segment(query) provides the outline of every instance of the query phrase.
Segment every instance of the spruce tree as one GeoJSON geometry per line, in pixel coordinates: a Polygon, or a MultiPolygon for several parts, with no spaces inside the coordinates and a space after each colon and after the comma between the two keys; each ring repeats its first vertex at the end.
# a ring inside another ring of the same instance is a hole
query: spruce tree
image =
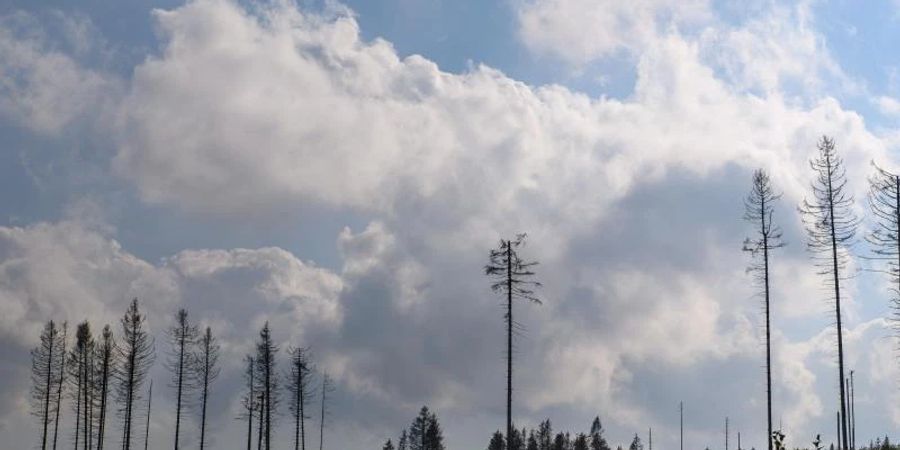
{"type": "Polygon", "coordinates": [[[849,449],[847,414],[847,399],[845,389],[842,307],[841,299],[842,293],[840,282],[847,277],[845,270],[850,260],[849,248],[854,244],[856,231],[859,221],[853,211],[853,197],[847,193],[846,175],[842,160],[836,153],[834,141],[824,136],[818,145],[818,155],[809,162],[816,175],[812,185],[812,198],[805,200],[800,207],[807,230],[808,238],[807,245],[817,266],[821,269],[820,273],[825,276],[825,286],[833,291],[831,299],[834,303],[836,322],[840,421],[841,425],[841,449],[849,449]]]}
{"type": "Polygon", "coordinates": [[[174,450],[179,450],[180,444],[182,412],[184,408],[184,399],[196,385],[191,382],[196,379],[191,372],[192,367],[190,358],[198,336],[198,329],[190,320],[186,309],[182,308],[176,312],[174,322],[166,331],[166,336],[169,342],[170,348],[167,355],[166,367],[171,373],[170,387],[175,388],[175,409],[174,450]]]}
{"type": "Polygon", "coordinates": [[[218,362],[220,350],[220,347],[212,333],[210,327],[206,327],[198,343],[197,353],[193,358],[194,369],[192,370],[192,374],[196,379],[194,384],[200,389],[200,450],[204,450],[206,445],[206,425],[207,407],[211,384],[218,378],[220,371],[218,362]]]}
{"type": "Polygon", "coordinates": [[[31,391],[31,406],[32,414],[38,419],[41,430],[41,450],[47,450],[49,443],[49,425],[54,420],[53,416],[58,405],[56,401],[56,387],[60,382],[59,372],[62,361],[65,357],[65,350],[60,331],[55,322],[51,320],[44,327],[40,337],[40,344],[31,352],[32,360],[31,376],[32,380],[31,391]]]}
{"type": "Polygon", "coordinates": [[[63,322],[61,336],[61,342],[60,346],[62,358],[60,362],[56,388],[56,393],[54,419],[54,426],[52,446],[53,450],[57,448],[60,417],[62,406],[62,395],[66,381],[68,356],[67,358],[68,345],[67,334],[68,326],[67,322],[63,322]]]}
{"type": "Polygon", "coordinates": [[[610,450],[610,447],[607,442],[603,436],[603,430],[601,422],[598,415],[596,416],[591,425],[590,434],[590,446],[591,450],[610,450]]]}
{"type": "Polygon", "coordinates": [[[493,280],[491,287],[494,292],[502,293],[505,298],[506,313],[504,317],[507,325],[507,346],[506,351],[507,361],[507,392],[506,405],[507,413],[506,430],[507,446],[511,447],[510,439],[513,432],[512,407],[513,353],[513,330],[516,323],[513,316],[513,303],[514,299],[540,304],[542,302],[536,297],[534,289],[541,284],[533,280],[535,274],[532,269],[539,263],[526,261],[520,257],[518,251],[525,243],[525,233],[516,236],[515,240],[501,240],[497,248],[489,250],[489,262],[484,268],[485,274],[493,280]]]}
{"type": "Polygon", "coordinates": [[[289,348],[288,352],[290,357],[290,366],[286,375],[289,400],[289,409],[294,422],[294,450],[305,450],[306,434],[305,421],[308,417],[307,412],[312,396],[312,375],[313,369],[309,357],[309,350],[305,348],[289,348]]]}
{"type": "Polygon", "coordinates": [[[123,450],[130,450],[135,433],[133,427],[135,407],[140,398],[141,388],[155,359],[155,349],[153,339],[146,330],[146,316],[140,311],[138,301],[135,297],[131,303],[127,311],[121,320],[122,330],[122,344],[116,347],[119,364],[118,368],[115,372],[116,386],[116,399],[119,404],[119,415],[122,422],[122,442],[123,450]]]}
{"type": "Polygon", "coordinates": [[[259,340],[257,344],[256,369],[258,376],[258,390],[262,397],[261,423],[262,423],[263,448],[271,450],[272,442],[272,426],[279,404],[279,392],[278,388],[279,382],[276,369],[276,356],[278,349],[272,338],[268,321],[260,332],[259,340]]]}
{"type": "Polygon", "coordinates": [[[103,329],[97,351],[97,381],[94,386],[97,392],[97,405],[98,409],[97,418],[97,450],[103,450],[105,442],[108,402],[111,378],[117,367],[115,357],[116,345],[114,339],[113,333],[109,325],[105,325],[103,329]]]}
{"type": "Polygon", "coordinates": [[[487,450],[505,450],[505,443],[504,434],[498,430],[492,435],[487,450]]]}
{"type": "Polygon", "coordinates": [[[781,230],[773,224],[774,204],[780,199],[780,194],[776,193],[766,172],[760,169],[754,172],[752,180],[752,189],[745,201],[745,220],[753,224],[755,229],[754,236],[745,240],[744,245],[744,251],[750,252],[754,256],[754,261],[748,271],[754,274],[754,280],[759,288],[764,303],[766,351],[767,426],[767,436],[768,450],[772,450],[772,442],[771,438],[773,430],[772,414],[771,337],[770,278],[770,251],[785,246],[781,239],[781,230]]]}

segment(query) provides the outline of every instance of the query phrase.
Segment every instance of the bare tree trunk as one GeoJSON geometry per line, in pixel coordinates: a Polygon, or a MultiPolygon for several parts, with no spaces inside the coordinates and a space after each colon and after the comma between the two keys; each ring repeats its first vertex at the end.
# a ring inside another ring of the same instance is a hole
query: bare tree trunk
{"type": "Polygon", "coordinates": [[[149,442],[149,433],[151,414],[152,396],[152,392],[153,382],[151,379],[148,394],[148,403],[146,424],[145,431],[145,443],[144,450],[148,450],[149,442]]]}

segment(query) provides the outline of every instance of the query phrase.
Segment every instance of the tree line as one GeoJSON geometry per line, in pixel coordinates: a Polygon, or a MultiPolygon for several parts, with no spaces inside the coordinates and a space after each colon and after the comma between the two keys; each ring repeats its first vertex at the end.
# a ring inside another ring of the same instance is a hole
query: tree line
{"type": "MultiPolygon", "coordinates": [[[[117,340],[108,324],[95,340],[88,321],[76,326],[74,344],[69,348],[67,324],[46,323],[38,345],[32,352],[32,411],[41,423],[41,450],[57,447],[63,398],[72,405],[76,426],[70,433],[77,449],[102,449],[105,444],[110,392],[119,421],[123,450],[130,450],[134,437],[135,406],[142,397],[142,387],[155,360],[155,342],[145,329],[145,318],[134,299],[121,321],[121,336],[117,340]]],[[[860,220],[856,215],[843,164],[832,139],[824,136],[817,144],[817,155],[809,161],[815,175],[810,194],[798,207],[806,229],[808,250],[834,306],[837,354],[839,449],[854,449],[853,405],[848,396],[849,380],[845,375],[842,312],[842,282],[854,274],[848,272],[860,220]]],[[[246,449],[271,450],[273,430],[286,400],[295,450],[307,450],[307,421],[312,407],[318,407],[319,450],[324,450],[325,429],[329,415],[328,400],[335,386],[327,373],[321,374],[318,404],[313,406],[315,372],[308,347],[288,347],[288,368],[280,373],[276,364],[279,351],[267,322],[260,332],[254,354],[245,356],[245,384],[239,419],[246,421],[246,449]]],[[[488,252],[488,262],[483,269],[493,291],[502,295],[505,321],[506,417],[505,434],[498,430],[492,437],[488,450],[606,450],[599,423],[596,419],[590,434],[571,435],[560,433],[549,439],[549,419],[536,430],[516,430],[513,418],[513,346],[519,324],[514,319],[514,302],[542,304],[535,291],[542,285],[534,279],[536,262],[519,256],[527,237],[521,233],[512,239],[503,239],[488,252]]],[[[219,347],[209,326],[201,331],[181,308],[166,332],[168,347],[165,364],[170,374],[175,406],[174,449],[180,449],[182,416],[187,405],[199,405],[199,448],[206,447],[206,404],[218,372],[219,347]]],[[[783,247],[782,232],[774,220],[775,205],[781,198],[765,170],[754,171],[751,191],[745,201],[745,218],[755,226],[755,233],[744,241],[744,248],[754,259],[749,269],[764,301],[768,450],[778,443],[772,424],[771,267],[773,251],[783,247]]],[[[900,307],[900,176],[873,165],[875,170],[869,181],[868,204],[876,227],[864,237],[873,250],[864,258],[884,263],[874,270],[886,273],[891,283],[891,301],[894,309],[900,307]]],[[[436,416],[424,406],[418,417],[397,441],[397,450],[443,450],[443,438],[436,416]]],[[[642,450],[640,438],[636,435],[629,449],[642,450]]],[[[393,440],[386,441],[384,450],[393,450],[393,440]]]]}
{"type": "MultiPolygon", "coordinates": [[[[855,259],[854,249],[860,241],[857,232],[862,220],[856,213],[856,201],[850,190],[842,158],[838,155],[834,139],[822,136],[817,145],[817,155],[809,161],[815,176],[810,187],[810,195],[798,206],[807,234],[806,247],[819,275],[833,309],[836,332],[837,378],[837,449],[855,449],[855,414],[852,376],[846,376],[842,302],[846,296],[842,285],[856,273],[852,265],[855,259]]],[[[779,447],[784,434],[772,428],[771,342],[770,338],[771,304],[771,259],[773,250],[783,247],[782,232],[774,220],[774,206],[781,197],[766,172],[760,168],[753,174],[751,191],[745,201],[745,218],[755,226],[755,234],[744,241],[744,250],[752,254],[754,260],[748,270],[753,274],[763,300],[765,323],[768,448],[779,447]]],[[[868,180],[869,189],[866,198],[872,224],[871,230],[862,238],[870,247],[858,257],[875,263],[869,270],[885,274],[889,281],[888,295],[893,316],[886,318],[891,322],[895,332],[900,331],[897,310],[900,305],[900,175],[884,170],[873,162],[873,171],[868,180]]]]}
{"type": "MultiPolygon", "coordinates": [[[[32,350],[31,389],[31,413],[39,422],[41,450],[57,449],[61,439],[69,439],[77,450],[102,450],[108,446],[108,437],[113,434],[108,428],[110,411],[117,416],[119,443],[123,450],[136,449],[139,438],[137,419],[149,372],[156,360],[156,342],[147,330],[147,316],[140,309],[138,300],[134,298],[120,322],[120,334],[117,338],[109,325],[104,326],[99,336],[94,336],[89,321],[76,325],[74,339],[70,339],[68,323],[50,320],[43,326],[38,345],[32,350]],[[74,426],[68,430],[59,429],[67,403],[74,426]]],[[[268,450],[272,448],[272,430],[281,414],[283,400],[287,402],[287,414],[293,425],[292,443],[295,450],[306,450],[306,420],[310,418],[316,375],[308,347],[292,347],[287,350],[289,362],[286,370],[279,372],[277,364],[279,347],[273,342],[270,328],[266,322],[259,334],[254,353],[246,356],[245,389],[238,418],[247,422],[247,449],[268,450]]],[[[175,420],[172,437],[174,449],[183,448],[183,422],[189,409],[197,417],[198,441],[189,447],[207,448],[209,444],[207,429],[208,404],[220,371],[220,346],[210,327],[201,328],[190,319],[187,309],[179,309],[164,334],[167,342],[164,365],[170,376],[168,386],[172,394],[175,420]]],[[[335,389],[328,374],[322,374],[321,384],[319,449],[323,450],[329,396],[335,389]]],[[[153,380],[149,380],[143,438],[143,449],[148,449],[153,380]]]]}

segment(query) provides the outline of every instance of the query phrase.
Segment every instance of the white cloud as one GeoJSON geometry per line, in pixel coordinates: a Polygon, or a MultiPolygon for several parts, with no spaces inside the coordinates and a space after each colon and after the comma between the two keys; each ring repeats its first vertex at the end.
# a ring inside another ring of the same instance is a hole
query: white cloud
{"type": "MultiPolygon", "coordinates": [[[[117,78],[83,66],[78,60],[53,44],[36,18],[23,11],[0,17],[0,115],[40,133],[55,134],[77,119],[87,124],[103,123],[104,117],[109,120],[111,109],[121,93],[122,86],[117,78]]],[[[60,14],[52,16],[57,20],[55,24],[66,38],[66,44],[73,47],[76,52],[85,52],[93,43],[90,37],[90,24],[82,15],[66,16],[60,14]]]]}
{"type": "Polygon", "coordinates": [[[708,0],[675,1],[671,0],[602,1],[590,0],[523,0],[518,3],[518,16],[521,37],[527,46],[535,52],[553,54],[568,62],[578,65],[622,51],[638,53],[668,32],[679,23],[700,21],[710,16],[708,0]]]}
{"type": "MultiPolygon", "coordinates": [[[[525,3],[535,49],[564,48],[571,35],[550,36],[552,26],[566,28],[589,43],[561,56],[576,63],[627,49],[637,63],[636,89],[625,101],[590,97],[559,86],[528,86],[484,65],[460,74],[445,73],[423,56],[400,57],[386,40],[363,41],[352,15],[326,17],[300,12],[282,3],[249,12],[229,1],[197,0],[177,9],[153,13],[163,40],[161,51],[136,67],[112,128],[119,149],[112,167],[133,184],[144,200],[189,211],[266,220],[266,213],[309,201],[375,218],[363,231],[341,231],[337,244],[344,266],[338,275],[278,249],[185,250],[155,265],[130,255],[109,238],[71,222],[4,230],[14,251],[2,254],[6,316],[25,319],[0,323],[0,335],[13,335],[27,325],[29,346],[41,321],[53,314],[70,316],[62,300],[72,291],[92,314],[155,285],[153,311],[161,318],[181,303],[222,329],[231,353],[240,356],[263,321],[271,320],[279,338],[315,342],[322,366],[335,372],[354,406],[343,420],[361,435],[353,443],[375,446],[387,428],[424,402],[440,408],[455,448],[478,446],[494,427],[461,419],[481,413],[495,419],[500,389],[501,312],[480,273],[486,250],[498,237],[526,229],[532,238],[526,253],[539,256],[545,306],[521,309],[521,321],[530,328],[517,364],[522,417],[532,418],[565,408],[609,414],[622,431],[637,422],[673,426],[658,409],[646,406],[645,381],[662,373],[685,385],[685,392],[701,399],[710,388],[699,375],[730,369],[728,382],[750,384],[760,380],[757,311],[740,252],[740,202],[749,169],[766,166],[785,193],[781,215],[806,195],[810,174],[806,163],[820,134],[834,134],[860,194],[870,158],[882,159],[892,144],[871,133],[860,116],[826,95],[795,102],[778,92],[785,81],[805,77],[804,64],[825,50],[809,27],[793,32],[785,23],[810,24],[789,12],[728,32],[718,29],[693,39],[668,26],[706,17],[706,3],[697,1],[688,15],[669,2],[601,3],[587,5],[582,23],[562,2],[525,3]],[[605,39],[584,39],[595,20],[611,24],[605,39]],[[42,263],[57,281],[43,285],[42,263]],[[712,50],[747,50],[725,55],[712,50]]],[[[823,371],[818,335],[783,337],[779,371],[786,398],[785,418],[803,434],[832,420],[821,405],[831,389],[814,384],[823,371]]],[[[818,290],[800,255],[803,242],[796,242],[776,272],[779,313],[797,320],[821,315],[818,290]]],[[[748,394],[746,421],[759,411],[761,389],[748,394]]],[[[798,235],[799,221],[785,212],[783,228],[798,235]]],[[[696,425],[696,433],[713,433],[706,423],[696,425]]]]}

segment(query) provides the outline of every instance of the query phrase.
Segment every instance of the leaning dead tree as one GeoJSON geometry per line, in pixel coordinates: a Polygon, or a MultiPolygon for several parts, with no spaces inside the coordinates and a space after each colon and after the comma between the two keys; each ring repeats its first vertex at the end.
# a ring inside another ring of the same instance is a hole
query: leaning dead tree
{"type": "Polygon", "coordinates": [[[330,413],[328,406],[328,395],[334,392],[334,386],[331,377],[325,371],[322,378],[321,393],[321,407],[320,411],[321,415],[320,420],[320,435],[319,450],[324,450],[324,434],[326,427],[326,421],[330,413]]]}
{"type": "Polygon", "coordinates": [[[849,249],[855,242],[856,229],[859,222],[853,211],[853,196],[847,193],[846,175],[842,160],[836,153],[833,139],[824,136],[818,144],[818,155],[809,162],[817,176],[812,183],[812,198],[804,200],[799,209],[803,216],[808,236],[808,247],[815,263],[824,277],[825,286],[832,292],[831,298],[835,309],[837,339],[840,424],[841,436],[840,448],[849,449],[846,393],[844,383],[844,359],[841,305],[841,281],[847,278],[845,271],[851,260],[849,249]]]}
{"type": "Polygon", "coordinates": [[[68,346],[67,335],[68,326],[66,321],[62,323],[61,344],[62,356],[61,363],[59,366],[59,370],[55,403],[56,403],[54,425],[52,448],[53,450],[57,449],[59,427],[61,406],[62,406],[62,399],[63,389],[66,382],[66,376],[67,372],[66,367],[67,359],[66,354],[68,346]]]}
{"type": "Polygon", "coordinates": [[[306,432],[304,420],[308,418],[307,413],[312,395],[312,365],[310,361],[308,348],[289,348],[288,352],[290,356],[290,367],[286,375],[289,397],[289,409],[294,422],[294,450],[305,450],[306,432]]]}
{"type": "Polygon", "coordinates": [[[781,229],[773,224],[774,203],[782,196],[774,190],[769,177],[764,170],[760,169],[753,173],[751,192],[745,200],[745,213],[744,218],[756,228],[752,237],[748,237],[744,242],[743,250],[751,253],[753,261],[748,270],[753,275],[755,284],[760,288],[764,303],[766,358],[767,419],[767,434],[768,450],[772,450],[772,400],[771,333],[770,320],[771,316],[770,301],[770,251],[784,246],[781,229]]]}
{"type": "Polygon", "coordinates": [[[192,377],[190,359],[198,335],[198,328],[190,322],[187,310],[183,308],[176,311],[174,323],[165,331],[170,345],[165,366],[171,373],[170,387],[176,390],[175,407],[174,450],[178,450],[180,446],[180,434],[182,413],[185,395],[195,386],[192,382],[196,378],[192,377]]]}
{"type": "Polygon", "coordinates": [[[869,186],[868,201],[874,220],[873,229],[865,238],[872,246],[874,256],[871,257],[884,263],[882,268],[878,270],[886,274],[889,279],[890,302],[892,313],[890,319],[896,337],[900,338],[900,175],[891,173],[873,164],[875,172],[869,179],[869,186]]]}
{"type": "Polygon", "coordinates": [[[200,411],[201,415],[200,428],[200,450],[205,449],[206,437],[206,420],[208,399],[211,385],[219,375],[220,371],[218,361],[220,351],[220,347],[214,336],[212,335],[210,327],[206,327],[204,332],[199,340],[197,353],[193,359],[196,368],[192,371],[196,384],[200,390],[200,411]]]}
{"type": "Polygon", "coordinates": [[[116,383],[116,398],[119,404],[119,413],[123,426],[122,450],[131,450],[134,433],[133,426],[136,402],[140,399],[140,390],[155,359],[155,352],[154,341],[145,328],[146,322],[146,316],[139,310],[138,301],[135,297],[121,321],[122,331],[122,344],[116,347],[116,356],[121,363],[115,373],[116,383]]]}
{"type": "Polygon", "coordinates": [[[535,295],[534,289],[540,286],[539,282],[533,280],[535,273],[531,269],[539,263],[522,260],[517,251],[525,244],[526,234],[522,233],[516,236],[514,240],[501,240],[497,248],[490,250],[489,257],[489,263],[484,267],[485,272],[492,280],[491,288],[495,292],[502,293],[506,301],[506,312],[504,317],[507,324],[507,429],[506,438],[508,447],[513,433],[513,423],[511,414],[512,406],[513,348],[513,330],[516,323],[513,317],[513,300],[520,300],[540,304],[541,302],[535,295]]]}
{"type": "Polygon", "coordinates": [[[40,337],[40,344],[31,352],[32,360],[31,376],[32,380],[31,393],[31,407],[32,413],[39,421],[42,432],[41,437],[41,450],[47,450],[49,445],[49,427],[59,406],[57,394],[57,387],[61,382],[60,370],[65,356],[65,346],[62,335],[55,322],[51,320],[44,327],[40,337]]]}

